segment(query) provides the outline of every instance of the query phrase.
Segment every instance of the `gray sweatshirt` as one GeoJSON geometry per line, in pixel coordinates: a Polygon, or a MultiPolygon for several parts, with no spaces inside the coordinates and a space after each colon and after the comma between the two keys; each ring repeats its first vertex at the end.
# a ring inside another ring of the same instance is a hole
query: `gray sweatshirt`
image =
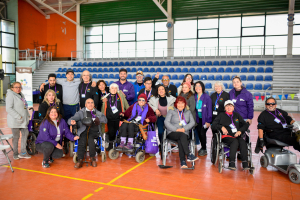
{"type": "Polygon", "coordinates": [[[189,105],[189,109],[192,113],[195,121],[196,119],[196,109],[195,111],[196,107],[195,98],[193,94],[188,100],[187,97],[189,94],[190,93],[185,94],[183,93],[179,96],[182,96],[186,99],[187,103],[188,107],[189,105]]]}
{"type": "Polygon", "coordinates": [[[25,97],[24,96],[21,92],[21,96],[10,89],[7,90],[6,99],[6,112],[8,113],[7,118],[7,124],[9,128],[28,128],[28,125],[30,117],[28,110],[25,107],[24,102],[20,99],[25,97]]]}
{"type": "MultiPolygon", "coordinates": [[[[158,106],[159,98],[155,97],[152,97],[150,98],[148,103],[153,110],[155,112],[158,108],[158,106]]],[[[174,103],[176,100],[176,98],[172,96],[168,96],[170,97],[166,97],[167,101],[167,111],[169,111],[169,107],[174,105],[174,103]]]]}

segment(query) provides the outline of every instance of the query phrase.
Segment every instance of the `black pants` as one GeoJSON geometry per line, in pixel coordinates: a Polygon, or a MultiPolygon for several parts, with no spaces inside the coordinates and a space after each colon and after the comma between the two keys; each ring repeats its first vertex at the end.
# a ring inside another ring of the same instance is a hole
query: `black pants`
{"type": "Polygon", "coordinates": [[[292,137],[291,134],[277,134],[279,135],[274,135],[268,136],[273,139],[278,140],[291,146],[293,146],[294,149],[300,151],[300,146],[299,141],[298,143],[296,139],[297,137],[293,135],[292,137]]]}
{"type": "Polygon", "coordinates": [[[248,159],[247,145],[246,141],[242,138],[241,137],[235,138],[230,137],[226,137],[222,139],[222,141],[230,146],[229,161],[231,162],[235,162],[236,154],[238,147],[240,148],[241,162],[248,161],[248,159]]]}
{"type": "Polygon", "coordinates": [[[206,145],[207,141],[206,131],[207,133],[208,128],[205,129],[202,125],[202,118],[199,118],[199,122],[196,128],[197,128],[197,130],[199,138],[201,145],[201,149],[205,150],[207,149],[206,145]]]}
{"type": "MultiPolygon", "coordinates": [[[[86,129],[83,133],[82,132],[78,141],[78,149],[77,153],[78,155],[78,159],[83,159],[84,157],[85,152],[86,148],[87,136],[87,131],[86,129]]],[[[99,133],[94,131],[89,131],[88,138],[89,153],[90,157],[95,157],[96,153],[96,148],[94,139],[99,137],[99,133]]]]}
{"type": "Polygon", "coordinates": [[[107,123],[108,129],[108,133],[109,141],[114,141],[116,136],[116,132],[118,131],[119,127],[119,122],[121,121],[117,120],[109,120],[109,118],[107,123]]]}
{"type": "Polygon", "coordinates": [[[36,145],[36,148],[38,152],[43,153],[44,156],[43,161],[48,162],[48,161],[50,157],[53,158],[57,159],[62,157],[63,155],[63,150],[61,149],[56,148],[51,142],[44,142],[36,145]]]}
{"type": "Polygon", "coordinates": [[[139,128],[136,124],[132,123],[123,123],[120,128],[121,136],[122,137],[134,138],[135,132],[136,134],[139,130],[139,128]]]}
{"type": "Polygon", "coordinates": [[[167,135],[167,137],[168,139],[176,141],[178,143],[179,153],[180,161],[186,161],[185,156],[189,154],[189,144],[188,137],[185,133],[181,132],[172,132],[167,135]]]}

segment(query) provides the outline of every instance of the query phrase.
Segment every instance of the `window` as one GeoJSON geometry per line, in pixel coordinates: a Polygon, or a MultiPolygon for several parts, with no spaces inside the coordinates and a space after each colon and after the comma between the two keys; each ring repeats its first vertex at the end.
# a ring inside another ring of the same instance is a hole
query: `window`
{"type": "Polygon", "coordinates": [[[279,55],[286,55],[287,53],[287,36],[270,36],[266,37],[266,44],[265,42],[266,47],[264,48],[266,48],[265,53],[266,51],[266,55],[274,55],[272,54],[279,55]],[[275,49],[276,48],[274,52],[273,51],[273,45],[275,49]]]}
{"type": "Polygon", "coordinates": [[[267,15],[266,18],[266,35],[282,35],[287,34],[288,29],[287,22],[287,15],[285,14],[281,15],[267,15]]]}
{"type": "Polygon", "coordinates": [[[197,38],[197,20],[188,20],[186,21],[176,21],[174,27],[174,39],[184,39],[197,38]]]}
{"type": "Polygon", "coordinates": [[[140,24],[137,24],[137,41],[144,40],[154,40],[154,23],[144,23],[140,24]]]}
{"type": "Polygon", "coordinates": [[[233,18],[220,18],[220,28],[219,26],[220,32],[220,37],[238,37],[240,36],[241,28],[241,17],[237,17],[233,18]]]}
{"type": "Polygon", "coordinates": [[[115,26],[104,26],[103,29],[103,42],[118,42],[118,27],[117,25],[115,26]]]}

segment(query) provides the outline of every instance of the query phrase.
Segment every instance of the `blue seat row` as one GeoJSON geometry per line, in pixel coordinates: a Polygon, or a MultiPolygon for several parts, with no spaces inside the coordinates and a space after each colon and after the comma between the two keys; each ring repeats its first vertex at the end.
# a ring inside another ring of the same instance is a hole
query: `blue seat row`
{"type": "Polygon", "coordinates": [[[220,62],[218,61],[199,61],[201,62],[195,61],[185,61],[187,62],[181,61],[159,61],[148,61],[150,62],[142,61],[144,62],[139,61],[135,62],[136,61],[116,62],[92,62],[82,62],[74,62],[73,66],[125,66],[220,66],[218,65],[223,66],[229,65],[227,66],[238,65],[236,66],[245,65],[243,66],[250,65],[273,65],[273,61],[271,60],[267,60],[266,62],[263,60],[258,60],[260,61],[255,60],[251,60],[250,63],[248,60],[244,60],[243,62],[239,60],[234,61],[230,60],[228,62],[224,60],[220,62]]]}

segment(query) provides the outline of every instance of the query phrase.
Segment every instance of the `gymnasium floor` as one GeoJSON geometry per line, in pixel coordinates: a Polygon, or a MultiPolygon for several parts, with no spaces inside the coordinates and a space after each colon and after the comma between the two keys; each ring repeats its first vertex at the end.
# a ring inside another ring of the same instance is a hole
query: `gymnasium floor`
{"type": "MultiPolygon", "coordinates": [[[[111,199],[115,200],[120,199],[193,199],[241,199],[245,200],[292,199],[300,199],[300,186],[290,182],[288,176],[278,171],[272,167],[264,168],[260,167],[259,159],[261,155],[253,154],[253,161],[256,169],[254,175],[241,171],[241,163],[237,163],[238,171],[232,171],[224,169],[222,174],[219,173],[217,167],[211,164],[209,156],[201,157],[196,163],[195,170],[181,170],[180,166],[178,153],[174,153],[168,157],[167,163],[175,167],[168,169],[161,169],[156,166],[161,163],[160,158],[146,156],[145,162],[138,164],[134,158],[129,158],[125,155],[115,160],[108,159],[105,163],[98,162],[98,167],[85,166],[80,169],[75,169],[72,158],[67,155],[65,158],[55,160],[51,167],[46,169],[41,166],[42,158],[42,154],[38,154],[29,159],[13,160],[12,153],[9,154],[15,173],[11,172],[10,168],[4,166],[0,167],[0,189],[1,195],[0,199],[53,199],[57,198],[64,199],[111,199]]],[[[7,127],[5,105],[0,105],[0,127],[4,134],[10,134],[11,130],[7,127]]],[[[254,121],[250,128],[251,132],[252,148],[255,148],[257,136],[257,119],[259,112],[255,112],[254,121]]],[[[298,121],[300,121],[300,113],[293,113],[292,116],[298,121]]],[[[7,162],[4,156],[0,151],[0,163],[7,162]]],[[[211,132],[209,129],[208,134],[208,148],[210,148],[211,132]]],[[[297,157],[300,158],[299,152],[297,157]]]]}

